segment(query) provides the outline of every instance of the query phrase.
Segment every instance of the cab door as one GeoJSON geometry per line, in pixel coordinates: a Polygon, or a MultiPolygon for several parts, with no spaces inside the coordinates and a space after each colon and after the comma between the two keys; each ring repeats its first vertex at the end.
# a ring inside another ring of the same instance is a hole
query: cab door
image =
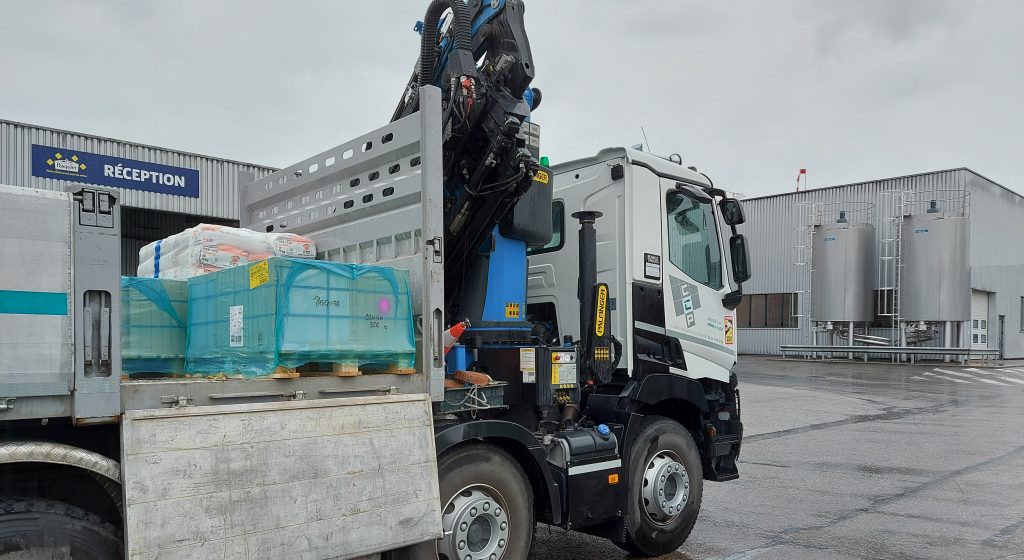
{"type": "Polygon", "coordinates": [[[724,307],[722,299],[731,289],[723,256],[724,241],[716,216],[714,199],[696,187],[661,178],[661,193],[662,245],[664,253],[663,293],[664,297],[666,334],[679,340],[686,363],[686,375],[693,377],[709,377],[728,382],[729,371],[736,359],[733,313],[724,307]]]}

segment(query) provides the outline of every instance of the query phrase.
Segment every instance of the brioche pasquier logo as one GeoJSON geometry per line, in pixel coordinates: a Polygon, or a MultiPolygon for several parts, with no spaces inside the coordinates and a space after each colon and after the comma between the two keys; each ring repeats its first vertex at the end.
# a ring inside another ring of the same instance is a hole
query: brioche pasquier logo
{"type": "Polygon", "coordinates": [[[86,177],[87,165],[81,161],[78,155],[73,153],[67,154],[57,151],[51,157],[46,160],[47,170],[53,173],[81,177],[86,177]]]}

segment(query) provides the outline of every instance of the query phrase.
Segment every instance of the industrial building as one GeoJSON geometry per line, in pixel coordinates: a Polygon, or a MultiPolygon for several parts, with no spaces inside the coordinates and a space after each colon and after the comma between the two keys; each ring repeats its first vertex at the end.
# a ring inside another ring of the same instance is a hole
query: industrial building
{"type": "Polygon", "coordinates": [[[70,184],[85,183],[115,188],[121,193],[122,274],[134,276],[138,263],[139,248],[199,223],[238,225],[240,186],[274,172],[273,168],[97,136],[8,121],[0,119],[0,184],[28,187],[45,190],[63,190],[70,184]]]}
{"type": "Polygon", "coordinates": [[[746,223],[740,228],[749,241],[753,278],[743,286],[745,294],[737,314],[740,353],[778,355],[781,347],[809,345],[940,348],[969,348],[980,354],[997,351],[1003,358],[1024,358],[1024,197],[968,168],[956,169],[745,199],[746,223]]]}

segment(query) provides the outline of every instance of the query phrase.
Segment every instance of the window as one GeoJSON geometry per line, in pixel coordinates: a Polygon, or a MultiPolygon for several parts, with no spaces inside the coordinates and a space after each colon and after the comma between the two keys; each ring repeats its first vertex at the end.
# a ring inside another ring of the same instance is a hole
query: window
{"type": "Polygon", "coordinates": [[[720,250],[711,202],[702,202],[682,192],[670,192],[667,196],[667,211],[669,260],[684,273],[694,280],[715,289],[722,288],[722,267],[720,250]]]}
{"type": "Polygon", "coordinates": [[[737,318],[736,323],[739,328],[798,328],[798,295],[794,293],[776,293],[774,294],[750,294],[744,295],[736,311],[737,318]]]}
{"type": "Polygon", "coordinates": [[[528,249],[527,254],[533,255],[557,251],[563,247],[564,241],[564,205],[563,201],[555,200],[552,206],[552,222],[553,224],[551,241],[542,247],[528,249]]]}

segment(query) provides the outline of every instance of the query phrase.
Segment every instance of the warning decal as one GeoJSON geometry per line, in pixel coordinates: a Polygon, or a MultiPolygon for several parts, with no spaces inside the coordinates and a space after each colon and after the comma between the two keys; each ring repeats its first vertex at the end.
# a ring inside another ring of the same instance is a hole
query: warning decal
{"type": "Polygon", "coordinates": [[[249,273],[250,279],[249,283],[250,290],[267,283],[269,280],[269,263],[266,259],[253,265],[250,269],[249,273]]]}

